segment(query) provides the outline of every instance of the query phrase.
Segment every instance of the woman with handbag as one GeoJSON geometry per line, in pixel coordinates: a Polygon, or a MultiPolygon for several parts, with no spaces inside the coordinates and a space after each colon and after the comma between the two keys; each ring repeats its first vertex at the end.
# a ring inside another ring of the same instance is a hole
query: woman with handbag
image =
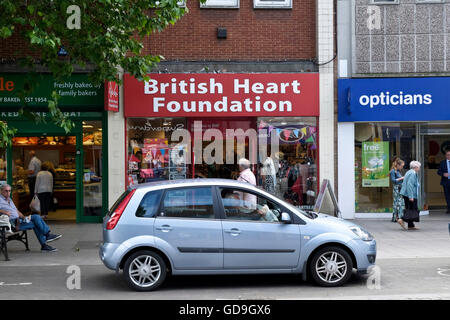
{"type": "Polygon", "coordinates": [[[399,222],[403,227],[403,221],[402,219],[405,206],[403,197],[400,193],[404,177],[402,176],[401,171],[404,166],[404,161],[397,157],[394,159],[390,173],[390,179],[393,185],[393,211],[392,222],[399,222]]]}
{"type": "Polygon", "coordinates": [[[52,174],[48,170],[48,166],[44,163],[41,168],[41,171],[37,174],[35,187],[35,191],[40,201],[40,209],[41,215],[43,219],[47,219],[48,214],[50,206],[52,200],[53,188],[53,178],[52,174]]]}
{"type": "MultiPolygon", "coordinates": [[[[418,173],[421,167],[421,163],[417,161],[412,161],[410,164],[410,170],[405,174],[402,187],[400,193],[403,197],[405,204],[405,210],[403,216],[403,220],[408,223],[408,230],[419,230],[414,226],[414,221],[419,222],[419,213],[418,209],[417,202],[419,191],[420,184],[419,183],[418,173]]],[[[404,228],[403,224],[400,225],[404,228]]]]}

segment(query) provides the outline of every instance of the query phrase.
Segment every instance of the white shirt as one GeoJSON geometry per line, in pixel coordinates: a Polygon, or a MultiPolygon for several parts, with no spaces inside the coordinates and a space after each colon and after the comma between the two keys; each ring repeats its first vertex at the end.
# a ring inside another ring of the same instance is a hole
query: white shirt
{"type": "Polygon", "coordinates": [[[35,193],[53,192],[53,178],[52,174],[48,171],[40,171],[37,175],[36,179],[35,188],[35,193]]]}

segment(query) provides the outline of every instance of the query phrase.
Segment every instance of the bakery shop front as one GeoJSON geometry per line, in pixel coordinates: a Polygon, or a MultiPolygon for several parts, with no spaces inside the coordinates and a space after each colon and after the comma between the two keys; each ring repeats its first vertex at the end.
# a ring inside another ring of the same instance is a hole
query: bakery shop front
{"type": "Polygon", "coordinates": [[[35,81],[39,84],[34,91],[24,97],[18,94],[25,84],[25,74],[16,74],[0,74],[4,84],[8,84],[8,90],[0,91],[0,121],[6,121],[9,127],[17,129],[12,145],[0,150],[0,183],[6,182],[13,187],[12,197],[20,211],[25,213],[30,211],[30,203],[34,192],[36,172],[30,175],[29,169],[33,153],[41,165],[41,170],[45,168],[53,174],[53,192],[47,219],[52,220],[87,222],[100,222],[107,210],[107,187],[106,117],[104,109],[104,85],[95,86],[90,83],[86,74],[75,74],[63,81],[57,81],[48,74],[37,74],[35,81]],[[50,115],[46,104],[54,90],[60,95],[59,106],[62,112],[75,122],[75,126],[68,134],[61,128],[49,122],[50,115]],[[26,102],[32,109],[33,114],[40,117],[42,122],[38,123],[18,113],[22,102],[26,102]]]}
{"type": "Polygon", "coordinates": [[[239,175],[238,161],[242,158],[249,159],[258,186],[300,207],[309,208],[314,205],[317,192],[318,166],[319,77],[317,73],[193,74],[149,74],[150,81],[139,81],[129,75],[124,75],[124,113],[126,120],[126,131],[127,151],[126,162],[127,174],[125,180],[127,185],[154,181],[193,178],[217,178],[236,179],[239,175]]]}

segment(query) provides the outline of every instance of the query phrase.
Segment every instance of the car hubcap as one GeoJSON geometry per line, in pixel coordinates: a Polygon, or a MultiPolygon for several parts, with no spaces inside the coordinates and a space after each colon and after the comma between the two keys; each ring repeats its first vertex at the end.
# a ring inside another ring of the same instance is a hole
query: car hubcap
{"type": "Polygon", "coordinates": [[[132,281],[137,285],[141,287],[147,287],[151,286],[159,280],[161,273],[161,267],[158,261],[151,256],[145,255],[136,258],[131,262],[129,270],[129,274],[132,281]]]}
{"type": "Polygon", "coordinates": [[[316,272],[320,279],[328,283],[334,283],[338,282],[343,279],[346,274],[347,270],[347,265],[346,261],[342,255],[336,252],[326,252],[320,256],[316,263],[316,272]]]}

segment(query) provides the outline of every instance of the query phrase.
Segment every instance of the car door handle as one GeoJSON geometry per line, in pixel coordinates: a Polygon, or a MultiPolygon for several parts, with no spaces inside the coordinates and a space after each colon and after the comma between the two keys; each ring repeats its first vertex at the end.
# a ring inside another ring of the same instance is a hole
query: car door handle
{"type": "Polygon", "coordinates": [[[229,230],[224,230],[224,232],[236,235],[240,234],[241,232],[240,230],[236,228],[233,228],[229,230]]]}
{"type": "Polygon", "coordinates": [[[156,227],[157,230],[160,230],[164,232],[168,232],[174,229],[169,225],[163,225],[160,227],[156,227]]]}

